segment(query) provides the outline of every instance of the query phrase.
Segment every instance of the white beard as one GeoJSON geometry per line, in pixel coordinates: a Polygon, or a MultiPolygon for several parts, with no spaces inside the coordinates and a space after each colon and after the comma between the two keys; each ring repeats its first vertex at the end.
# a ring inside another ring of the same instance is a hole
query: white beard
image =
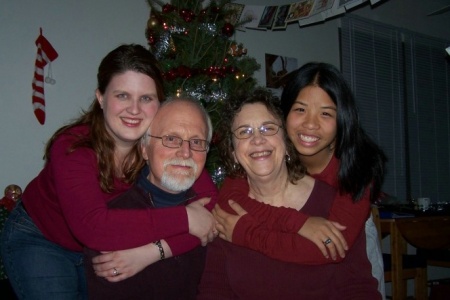
{"type": "Polygon", "coordinates": [[[190,188],[194,183],[196,179],[195,175],[197,172],[198,167],[190,157],[189,159],[176,159],[166,160],[164,163],[164,171],[161,180],[161,185],[167,189],[176,192],[181,192],[186,190],[190,188]],[[166,168],[169,165],[178,165],[187,166],[193,168],[190,170],[180,170],[173,173],[169,173],[166,168]]]}

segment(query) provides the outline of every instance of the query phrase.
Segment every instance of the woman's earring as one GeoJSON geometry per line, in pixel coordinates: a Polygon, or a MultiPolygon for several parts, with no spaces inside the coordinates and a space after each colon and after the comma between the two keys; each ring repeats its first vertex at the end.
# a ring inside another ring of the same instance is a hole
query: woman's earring
{"type": "Polygon", "coordinates": [[[328,148],[330,153],[334,151],[334,145],[332,144],[330,144],[328,148]]]}
{"type": "Polygon", "coordinates": [[[286,153],[285,158],[286,163],[290,163],[291,162],[291,158],[289,154],[287,154],[286,153]]]}

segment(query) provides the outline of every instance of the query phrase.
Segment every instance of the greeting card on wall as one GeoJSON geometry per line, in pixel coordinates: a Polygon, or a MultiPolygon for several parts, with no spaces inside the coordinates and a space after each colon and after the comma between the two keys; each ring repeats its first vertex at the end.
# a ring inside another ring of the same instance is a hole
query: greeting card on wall
{"type": "Polygon", "coordinates": [[[298,62],[296,58],[289,57],[265,53],[265,58],[266,83],[266,87],[270,88],[277,89],[284,86],[284,82],[288,74],[298,68],[298,62]]]}

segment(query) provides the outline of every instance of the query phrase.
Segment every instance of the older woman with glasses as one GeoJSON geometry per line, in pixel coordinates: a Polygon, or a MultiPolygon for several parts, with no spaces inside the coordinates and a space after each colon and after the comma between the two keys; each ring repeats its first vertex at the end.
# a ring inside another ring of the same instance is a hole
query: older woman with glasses
{"type": "MultiPolygon", "coordinates": [[[[256,219],[263,220],[259,214],[262,204],[299,210],[314,216],[327,217],[336,193],[334,188],[307,175],[305,167],[301,163],[293,145],[286,137],[282,114],[271,93],[263,90],[256,90],[251,97],[230,102],[223,115],[222,126],[219,131],[223,135],[220,145],[224,166],[230,177],[246,177],[249,188],[249,197],[253,199],[245,207],[246,211],[256,219]]],[[[270,258],[259,252],[230,243],[223,239],[217,239],[208,246],[206,266],[199,289],[198,299],[312,299],[348,299],[348,295],[339,295],[338,288],[335,283],[337,278],[351,277],[347,269],[348,263],[355,257],[365,253],[364,243],[359,247],[354,247],[343,262],[320,265],[304,265],[285,262],[270,258]]],[[[364,289],[365,299],[381,299],[377,289],[377,283],[371,274],[370,264],[367,259],[361,266],[358,276],[364,279],[358,282],[360,289],[364,289]]],[[[262,221],[260,227],[269,231],[277,224],[262,221]]],[[[298,235],[286,233],[284,239],[298,239],[298,235]]],[[[229,199],[222,199],[219,193],[219,201],[223,206],[229,199]]],[[[231,208],[227,206],[222,208],[230,212],[231,208]]]]}

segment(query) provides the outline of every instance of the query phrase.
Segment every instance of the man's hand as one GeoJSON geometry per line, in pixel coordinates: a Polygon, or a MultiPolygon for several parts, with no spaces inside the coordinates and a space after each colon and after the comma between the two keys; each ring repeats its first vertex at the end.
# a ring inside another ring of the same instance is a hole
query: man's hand
{"type": "Polygon", "coordinates": [[[217,222],[216,227],[219,232],[219,237],[230,242],[232,241],[232,237],[234,229],[239,219],[247,213],[240,205],[232,200],[229,200],[228,202],[231,208],[235,211],[237,215],[228,213],[219,207],[218,203],[213,210],[213,214],[217,222]]]}

